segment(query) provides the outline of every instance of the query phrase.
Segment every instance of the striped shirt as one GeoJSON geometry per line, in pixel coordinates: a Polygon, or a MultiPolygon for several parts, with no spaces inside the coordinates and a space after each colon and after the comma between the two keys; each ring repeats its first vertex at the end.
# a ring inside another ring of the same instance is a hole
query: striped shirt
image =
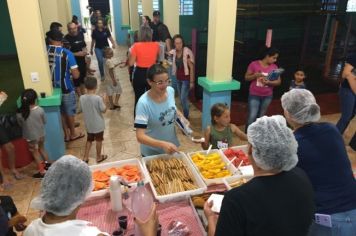
{"type": "Polygon", "coordinates": [[[74,69],[78,67],[73,53],[66,49],[60,46],[49,45],[47,48],[48,58],[53,85],[54,88],[61,88],[63,95],[74,91],[74,87],[71,78],[71,69],[74,69]]]}

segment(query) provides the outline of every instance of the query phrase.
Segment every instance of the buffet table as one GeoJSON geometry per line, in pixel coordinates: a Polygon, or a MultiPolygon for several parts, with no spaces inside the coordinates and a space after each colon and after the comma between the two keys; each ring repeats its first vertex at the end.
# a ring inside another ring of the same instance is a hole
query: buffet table
{"type": "MultiPolygon", "coordinates": [[[[124,215],[128,216],[128,226],[125,235],[130,235],[134,234],[134,226],[133,217],[127,209],[119,212],[115,212],[111,211],[110,198],[106,197],[101,198],[97,198],[89,200],[82,205],[77,215],[77,219],[85,220],[90,222],[102,231],[110,234],[119,228],[118,221],[118,217],[124,215]]],[[[184,200],[162,203],[158,203],[157,210],[159,218],[159,222],[162,227],[162,231],[161,235],[163,236],[168,234],[168,226],[172,220],[176,220],[180,221],[188,226],[191,233],[190,236],[198,236],[207,235],[190,200],[184,200]]]]}
{"type": "Polygon", "coordinates": [[[190,236],[195,236],[207,235],[203,225],[207,224],[202,208],[212,193],[224,194],[225,191],[243,184],[253,176],[253,170],[247,158],[247,146],[240,146],[226,150],[199,151],[187,154],[183,153],[167,154],[146,157],[141,160],[133,159],[101,164],[90,167],[95,187],[87,200],[81,207],[76,218],[90,222],[104,232],[111,233],[119,229],[118,216],[127,216],[127,228],[125,235],[134,235],[134,223],[132,214],[128,208],[131,208],[130,198],[126,199],[123,205],[125,210],[118,212],[112,212],[111,207],[108,188],[111,175],[118,175],[130,187],[129,196],[135,188],[137,181],[143,181],[158,203],[157,209],[162,236],[168,235],[168,229],[171,222],[178,221],[184,224],[189,228],[190,236]]]}

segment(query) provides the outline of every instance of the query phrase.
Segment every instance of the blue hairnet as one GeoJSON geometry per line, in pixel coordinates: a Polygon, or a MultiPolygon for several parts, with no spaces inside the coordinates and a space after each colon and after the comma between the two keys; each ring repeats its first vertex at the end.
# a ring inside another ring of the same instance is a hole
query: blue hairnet
{"type": "Polygon", "coordinates": [[[297,152],[298,145],[291,129],[287,128],[285,117],[278,115],[269,117],[264,116],[258,119],[248,127],[247,134],[248,140],[252,147],[252,156],[257,166],[264,170],[276,170],[287,171],[295,167],[298,161],[297,152]]]}
{"type": "Polygon", "coordinates": [[[304,89],[293,89],[282,96],[281,101],[283,109],[287,111],[291,116],[294,121],[299,124],[304,124],[310,122],[314,122],[319,121],[320,117],[320,107],[316,102],[315,98],[312,93],[308,90],[304,89]]]}
{"type": "Polygon", "coordinates": [[[34,200],[33,205],[36,208],[50,212],[58,216],[65,216],[69,215],[80,205],[85,201],[85,199],[92,189],[92,178],[90,169],[86,163],[71,155],[65,155],[50,166],[44,177],[41,184],[40,197],[34,200]]]}

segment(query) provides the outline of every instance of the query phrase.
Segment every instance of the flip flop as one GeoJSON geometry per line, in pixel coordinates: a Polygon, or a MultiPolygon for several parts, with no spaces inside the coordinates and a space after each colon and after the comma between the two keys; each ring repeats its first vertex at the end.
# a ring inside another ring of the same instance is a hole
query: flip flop
{"type": "Polygon", "coordinates": [[[19,173],[20,174],[17,174],[13,173],[13,177],[17,180],[21,180],[25,178],[25,176],[19,173]]]}
{"type": "Polygon", "coordinates": [[[0,190],[2,187],[2,190],[7,190],[13,187],[13,184],[9,182],[8,183],[4,183],[0,185],[0,190]]]}
{"type": "Polygon", "coordinates": [[[74,141],[79,139],[85,137],[85,134],[81,133],[80,135],[74,138],[72,138],[68,141],[74,141]]]}
{"type": "Polygon", "coordinates": [[[101,157],[101,159],[96,161],[98,163],[100,163],[107,159],[109,157],[106,155],[102,154],[101,157]]]}
{"type": "Polygon", "coordinates": [[[89,162],[89,160],[85,160],[83,159],[84,162],[88,164],[89,162]]]}

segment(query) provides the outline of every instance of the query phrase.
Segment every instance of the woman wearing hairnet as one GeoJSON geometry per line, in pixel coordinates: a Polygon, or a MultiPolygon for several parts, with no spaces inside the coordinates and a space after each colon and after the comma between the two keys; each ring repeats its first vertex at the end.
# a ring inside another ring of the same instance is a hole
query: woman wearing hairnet
{"type": "Polygon", "coordinates": [[[295,129],[294,134],[298,143],[298,166],[306,172],[313,186],[315,192],[316,214],[323,214],[321,218],[317,215],[310,229],[310,235],[317,235],[324,236],[333,235],[352,236],[356,235],[356,183],[347,154],[342,136],[334,124],[318,122],[320,118],[320,109],[313,95],[310,91],[304,89],[290,90],[282,96],[281,100],[287,122],[295,129]]]}
{"type": "Polygon", "coordinates": [[[40,196],[32,203],[38,208],[45,211],[44,217],[35,220],[28,226],[24,233],[24,236],[90,236],[107,235],[109,234],[101,233],[99,229],[93,226],[90,226],[90,222],[75,219],[80,206],[85,200],[86,196],[92,191],[92,179],[90,170],[86,163],[71,155],[66,155],[57,160],[46,173],[46,174],[42,181],[40,196]]]}
{"type": "Polygon", "coordinates": [[[225,236],[240,235],[302,236],[306,235],[311,224],[314,210],[313,195],[312,187],[305,173],[300,169],[295,167],[297,163],[297,143],[291,130],[287,127],[285,119],[281,116],[276,116],[268,117],[264,116],[253,123],[248,127],[247,134],[249,145],[249,158],[252,164],[254,171],[254,178],[242,186],[233,189],[225,194],[219,217],[211,211],[212,203],[206,203],[204,207],[204,211],[208,220],[209,228],[208,236],[217,235],[225,236]]]}

